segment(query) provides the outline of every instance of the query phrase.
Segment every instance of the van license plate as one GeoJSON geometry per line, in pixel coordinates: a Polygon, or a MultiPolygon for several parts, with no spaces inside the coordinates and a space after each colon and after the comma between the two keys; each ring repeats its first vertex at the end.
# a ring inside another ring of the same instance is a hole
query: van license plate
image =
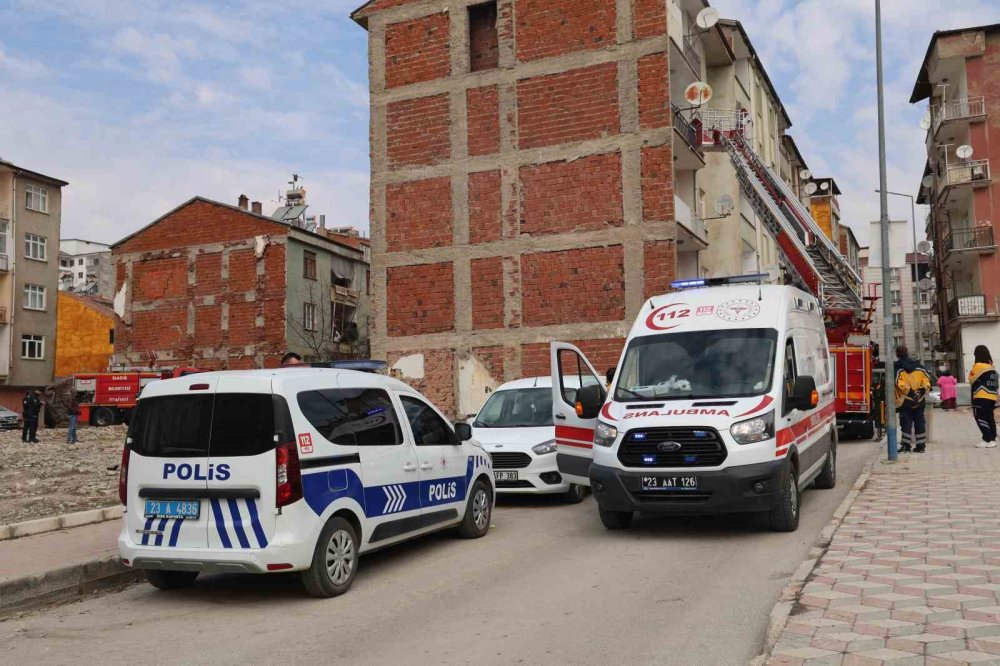
{"type": "Polygon", "coordinates": [[[200,500],[190,500],[186,501],[174,500],[145,500],[145,517],[150,518],[167,518],[198,519],[200,515],[200,500]]]}
{"type": "Polygon", "coordinates": [[[495,481],[499,482],[518,481],[518,471],[494,471],[495,481]]]}
{"type": "Polygon", "coordinates": [[[698,490],[698,477],[692,476],[676,476],[672,477],[662,476],[643,476],[641,479],[641,490],[666,491],[694,491],[698,490]]]}

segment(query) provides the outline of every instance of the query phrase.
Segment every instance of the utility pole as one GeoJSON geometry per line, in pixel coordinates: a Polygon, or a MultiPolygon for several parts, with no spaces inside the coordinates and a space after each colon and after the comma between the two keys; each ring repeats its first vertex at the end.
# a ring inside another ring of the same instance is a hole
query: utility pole
{"type": "Polygon", "coordinates": [[[894,352],[891,348],[893,338],[892,333],[891,282],[886,154],[882,41],[880,0],[875,0],[875,13],[878,128],[880,184],[880,221],[884,333],[883,346],[891,349],[884,349],[882,354],[885,370],[885,424],[888,460],[893,461],[898,459],[896,421],[894,352]]]}
{"type": "Polygon", "coordinates": [[[921,301],[922,289],[919,283],[919,258],[917,248],[917,237],[915,217],[915,197],[904,193],[889,191],[885,194],[909,198],[911,203],[912,241],[913,271],[914,322],[914,326],[916,330],[916,341],[917,345],[916,356],[922,363],[924,359],[923,346],[922,318],[921,301]]]}

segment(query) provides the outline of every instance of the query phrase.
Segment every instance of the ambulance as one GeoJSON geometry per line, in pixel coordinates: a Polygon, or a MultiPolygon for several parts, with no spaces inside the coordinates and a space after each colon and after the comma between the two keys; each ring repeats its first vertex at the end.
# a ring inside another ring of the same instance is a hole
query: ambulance
{"type": "Polygon", "coordinates": [[[836,482],[837,437],[833,372],[820,303],[811,295],[792,286],[756,285],[765,275],[675,282],[676,292],[648,299],[631,329],[608,392],[600,374],[576,346],[558,341],[550,345],[558,469],[568,481],[591,487],[603,524],[610,530],[630,527],[635,512],[675,515],[764,513],[774,531],[795,531],[799,523],[800,492],[811,484],[818,488],[833,488],[836,482]]]}
{"type": "Polygon", "coordinates": [[[150,583],[162,590],[190,585],[200,573],[252,573],[299,572],[307,593],[321,597],[337,596],[348,590],[358,570],[358,555],[439,530],[454,528],[461,537],[480,538],[488,532],[495,494],[491,459],[471,437],[471,427],[463,422],[453,426],[427,399],[404,383],[382,375],[347,370],[302,368],[215,372],[153,382],[143,389],[130,425],[120,468],[119,495],[125,510],[117,546],[125,565],[143,570],[150,583]]]}

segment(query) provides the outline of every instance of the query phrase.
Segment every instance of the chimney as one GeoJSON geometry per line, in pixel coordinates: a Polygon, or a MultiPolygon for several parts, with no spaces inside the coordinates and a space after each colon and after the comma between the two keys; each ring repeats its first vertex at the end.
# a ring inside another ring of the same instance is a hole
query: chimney
{"type": "Polygon", "coordinates": [[[259,215],[262,215],[262,203],[258,201],[254,201],[252,204],[252,212],[259,215]]]}
{"type": "Polygon", "coordinates": [[[319,225],[321,229],[326,229],[326,223],[325,216],[326,215],[322,214],[319,217],[319,225]]]}
{"type": "Polygon", "coordinates": [[[248,209],[249,199],[244,193],[239,196],[238,205],[240,209],[246,210],[248,209]]]}

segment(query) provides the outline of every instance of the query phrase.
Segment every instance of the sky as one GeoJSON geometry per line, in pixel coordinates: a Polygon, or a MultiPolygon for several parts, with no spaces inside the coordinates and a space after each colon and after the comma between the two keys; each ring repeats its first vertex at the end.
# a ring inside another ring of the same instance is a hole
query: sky
{"type": "MultiPolygon", "coordinates": [[[[71,182],[64,195],[62,236],[115,242],[197,194],[233,204],[242,192],[272,211],[293,172],[299,174],[314,212],[326,214],[328,225],[368,228],[368,117],[366,32],[348,17],[361,0],[171,0],[0,0],[0,158],[71,182]]],[[[866,243],[869,221],[879,218],[874,39],[873,0],[712,0],[725,17],[742,21],[793,122],[791,132],[815,175],[835,177],[840,187],[843,217],[866,243]]],[[[925,160],[921,119],[927,107],[907,102],[933,30],[1000,22],[1000,4],[994,0],[883,0],[889,189],[915,194],[925,160]]],[[[890,217],[909,220],[909,200],[890,196],[890,217]]],[[[918,209],[918,228],[922,234],[924,212],[918,209]]]]}

